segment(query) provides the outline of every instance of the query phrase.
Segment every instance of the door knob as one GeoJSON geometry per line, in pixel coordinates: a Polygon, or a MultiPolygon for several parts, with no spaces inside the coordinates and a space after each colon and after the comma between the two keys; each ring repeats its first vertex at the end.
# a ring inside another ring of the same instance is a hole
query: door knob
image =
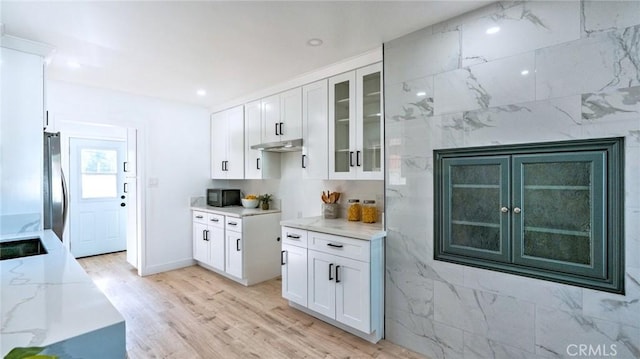
{"type": "Polygon", "coordinates": [[[124,207],[127,205],[124,203],[119,204],[122,206],[120,207],[124,207]]]}
{"type": "Polygon", "coordinates": [[[509,208],[507,207],[502,207],[501,210],[502,213],[507,213],[509,210],[509,208]]]}
{"type": "Polygon", "coordinates": [[[521,213],[521,209],[517,207],[516,206],[513,210],[514,213],[517,214],[521,213]]]}

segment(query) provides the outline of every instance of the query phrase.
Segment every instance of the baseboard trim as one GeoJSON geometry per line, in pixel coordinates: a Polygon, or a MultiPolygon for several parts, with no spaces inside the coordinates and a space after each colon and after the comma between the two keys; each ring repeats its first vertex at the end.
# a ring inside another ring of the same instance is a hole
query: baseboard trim
{"type": "Polygon", "coordinates": [[[146,276],[150,275],[169,271],[182,268],[191,266],[196,263],[192,258],[185,259],[176,261],[157,265],[149,266],[140,269],[140,276],[146,276]]]}

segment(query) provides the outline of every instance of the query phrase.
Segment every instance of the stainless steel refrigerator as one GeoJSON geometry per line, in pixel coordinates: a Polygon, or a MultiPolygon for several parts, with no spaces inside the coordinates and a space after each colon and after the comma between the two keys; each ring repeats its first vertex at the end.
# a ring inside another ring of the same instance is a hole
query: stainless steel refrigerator
{"type": "Polygon", "coordinates": [[[44,229],[52,229],[61,241],[63,240],[63,233],[66,222],[68,206],[68,193],[65,178],[62,169],[61,156],[60,133],[52,133],[44,132],[44,158],[43,187],[43,197],[44,229]]]}

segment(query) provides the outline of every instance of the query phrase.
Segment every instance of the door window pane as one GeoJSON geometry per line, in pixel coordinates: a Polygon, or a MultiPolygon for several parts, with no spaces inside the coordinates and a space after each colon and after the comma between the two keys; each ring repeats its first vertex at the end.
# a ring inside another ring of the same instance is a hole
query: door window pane
{"type": "Polygon", "coordinates": [[[113,198],[117,196],[117,150],[95,149],[82,149],[80,154],[81,160],[81,196],[84,199],[101,198],[113,198]]]}
{"type": "Polygon", "coordinates": [[[334,105],[335,109],[335,116],[334,120],[335,124],[335,131],[334,135],[335,147],[335,165],[334,172],[349,172],[350,162],[349,124],[351,120],[349,116],[350,112],[350,101],[353,100],[349,98],[349,81],[345,81],[340,83],[335,84],[335,101],[334,105]]]}

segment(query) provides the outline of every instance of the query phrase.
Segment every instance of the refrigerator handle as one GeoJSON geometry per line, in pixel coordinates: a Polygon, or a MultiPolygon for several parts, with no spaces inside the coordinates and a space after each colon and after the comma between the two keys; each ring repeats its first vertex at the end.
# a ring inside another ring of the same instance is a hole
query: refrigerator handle
{"type": "MultiPolygon", "coordinates": [[[[66,226],[67,217],[68,209],[68,205],[69,201],[68,194],[68,189],[66,179],[64,173],[64,172],[61,168],[60,173],[61,173],[62,187],[62,197],[63,201],[62,222],[62,229],[63,231],[66,226]]],[[[59,239],[62,241],[62,238],[59,239]]]]}

